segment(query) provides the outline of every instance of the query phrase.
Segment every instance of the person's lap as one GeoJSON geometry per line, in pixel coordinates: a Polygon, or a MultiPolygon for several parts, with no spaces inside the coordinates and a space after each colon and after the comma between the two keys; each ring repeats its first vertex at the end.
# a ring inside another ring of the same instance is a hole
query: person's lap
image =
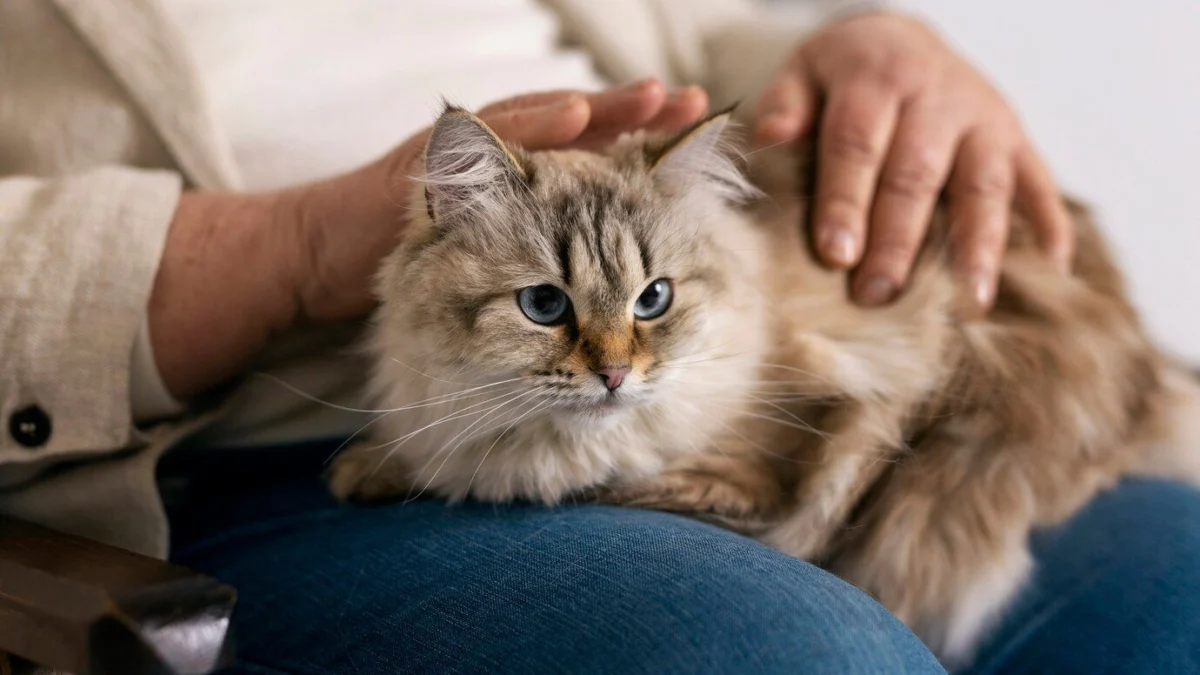
{"type": "Polygon", "coordinates": [[[985,645],[969,675],[1107,673],[1118,675],[1149,673],[1200,673],[1200,492],[1192,487],[1160,480],[1130,479],[1105,492],[1064,525],[1034,533],[1031,543],[1037,565],[1033,577],[998,629],[985,645]]]}
{"type": "MultiPolygon", "coordinates": [[[[225,494],[172,520],[178,531],[175,559],[232,583],[240,591],[237,629],[242,663],[232,672],[379,675],[386,673],[638,673],[872,673],[941,672],[934,659],[907,630],[866,595],[817,568],[717,528],[667,514],[587,505],[562,507],[467,505],[452,508],[434,500],[367,508],[340,507],[325,495],[316,478],[291,476],[237,495],[225,494]]],[[[1098,672],[1190,672],[1200,665],[1200,567],[1200,492],[1153,481],[1128,482],[1100,498],[1069,525],[1034,537],[1039,570],[1007,621],[985,647],[973,673],[1098,672]]]]}

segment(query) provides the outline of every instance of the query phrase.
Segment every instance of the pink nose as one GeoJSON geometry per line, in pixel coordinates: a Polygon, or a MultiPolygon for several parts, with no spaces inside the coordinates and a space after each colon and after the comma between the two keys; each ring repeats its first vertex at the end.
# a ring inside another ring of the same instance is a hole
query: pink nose
{"type": "Polygon", "coordinates": [[[631,371],[631,367],[627,365],[623,366],[607,366],[596,371],[598,375],[604,379],[606,388],[610,391],[613,391],[620,387],[624,379],[631,371]]]}

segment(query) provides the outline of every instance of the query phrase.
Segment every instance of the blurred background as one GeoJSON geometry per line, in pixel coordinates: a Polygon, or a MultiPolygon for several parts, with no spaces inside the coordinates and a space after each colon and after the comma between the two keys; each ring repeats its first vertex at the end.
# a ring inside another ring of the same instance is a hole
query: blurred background
{"type": "Polygon", "coordinates": [[[1006,0],[998,3],[973,0],[904,0],[898,4],[936,24],[956,46],[992,76],[1016,106],[1066,189],[1094,205],[1129,279],[1132,292],[1152,330],[1165,347],[1200,364],[1200,52],[1200,3],[1195,0],[1151,0],[1147,2],[1096,2],[1089,0],[1006,0]]]}

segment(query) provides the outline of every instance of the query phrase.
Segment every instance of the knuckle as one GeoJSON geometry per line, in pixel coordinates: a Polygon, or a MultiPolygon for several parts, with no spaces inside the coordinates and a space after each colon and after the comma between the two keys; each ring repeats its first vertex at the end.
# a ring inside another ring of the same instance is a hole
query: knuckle
{"type": "Polygon", "coordinates": [[[872,60],[859,66],[857,77],[863,87],[876,91],[894,93],[899,90],[900,74],[896,67],[872,60]]]}
{"type": "Polygon", "coordinates": [[[967,198],[994,201],[1008,201],[1014,189],[1014,176],[1006,165],[995,165],[982,168],[967,175],[961,182],[959,189],[962,195],[967,198]]]}
{"type": "Polygon", "coordinates": [[[1027,144],[1025,133],[1020,120],[1002,99],[988,98],[986,102],[986,108],[991,114],[986,114],[981,118],[980,129],[986,131],[988,135],[1007,150],[1009,155],[1014,157],[1022,152],[1027,144]]]}
{"type": "Polygon", "coordinates": [[[943,172],[931,156],[918,154],[897,163],[893,169],[886,172],[881,182],[880,189],[905,198],[923,198],[935,193],[942,187],[943,172]]]}
{"type": "Polygon", "coordinates": [[[897,95],[905,95],[924,88],[932,81],[940,70],[935,64],[924,58],[903,52],[890,51],[872,55],[871,59],[859,63],[858,75],[865,85],[877,90],[881,90],[897,95]]]}
{"type": "Polygon", "coordinates": [[[531,119],[536,116],[529,108],[519,108],[517,109],[509,110],[497,116],[493,124],[489,119],[489,124],[497,125],[509,130],[514,129],[518,129],[529,123],[531,119]]]}
{"type": "Polygon", "coordinates": [[[860,125],[848,124],[835,126],[827,132],[824,142],[824,147],[827,157],[833,161],[859,165],[869,165],[878,162],[882,155],[882,149],[867,130],[860,125]]]}
{"type": "Polygon", "coordinates": [[[871,79],[875,86],[890,92],[897,93],[910,91],[922,75],[921,69],[915,66],[905,59],[890,59],[876,66],[871,75],[871,79]]]}
{"type": "Polygon", "coordinates": [[[480,111],[481,114],[500,114],[511,111],[531,107],[535,105],[542,96],[537,94],[521,94],[491,104],[487,106],[480,111]]]}
{"type": "Polygon", "coordinates": [[[819,216],[817,220],[820,226],[838,229],[857,231],[862,229],[862,223],[865,218],[865,205],[853,195],[843,190],[834,190],[821,195],[819,216]]]}

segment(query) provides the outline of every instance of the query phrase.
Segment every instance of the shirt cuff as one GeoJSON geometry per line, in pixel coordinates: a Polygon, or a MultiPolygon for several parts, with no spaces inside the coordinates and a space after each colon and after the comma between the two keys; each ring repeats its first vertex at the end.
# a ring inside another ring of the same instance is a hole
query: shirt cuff
{"type": "Polygon", "coordinates": [[[166,418],[180,416],[186,408],[170,394],[163,381],[157,365],[150,336],[148,316],[143,315],[133,347],[130,375],[130,393],[132,417],[136,424],[144,424],[166,418]]]}

